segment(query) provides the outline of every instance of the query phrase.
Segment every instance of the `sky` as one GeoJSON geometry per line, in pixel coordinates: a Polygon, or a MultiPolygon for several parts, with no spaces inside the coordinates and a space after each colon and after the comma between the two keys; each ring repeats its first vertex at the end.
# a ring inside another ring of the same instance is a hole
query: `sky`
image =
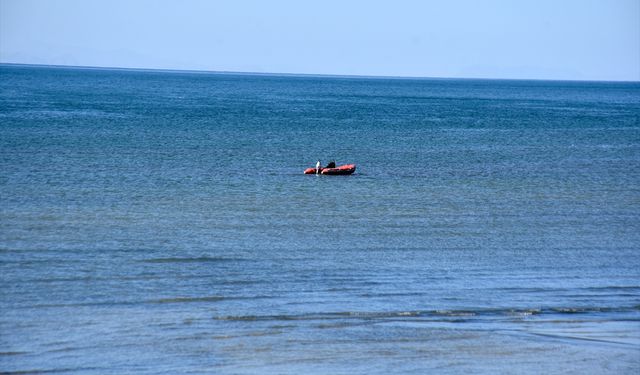
{"type": "Polygon", "coordinates": [[[0,0],[0,63],[13,63],[138,68],[278,73],[429,77],[640,81],[640,0],[421,0],[370,1],[325,0],[319,1],[277,0],[175,0],[0,0]]]}

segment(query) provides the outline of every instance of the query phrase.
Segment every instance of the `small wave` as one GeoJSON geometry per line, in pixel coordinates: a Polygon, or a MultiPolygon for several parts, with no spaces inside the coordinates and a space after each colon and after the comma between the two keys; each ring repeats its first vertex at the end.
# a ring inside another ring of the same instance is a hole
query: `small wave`
{"type": "Polygon", "coordinates": [[[145,259],[141,262],[148,263],[195,263],[218,262],[230,262],[243,261],[244,259],[239,258],[217,257],[208,257],[205,256],[201,257],[180,257],[158,258],[145,259]]]}
{"type": "Polygon", "coordinates": [[[163,304],[168,303],[180,303],[201,302],[216,302],[221,301],[227,299],[231,299],[226,297],[218,296],[209,296],[207,297],[183,297],[163,298],[149,301],[149,303],[163,304]]]}
{"type": "Polygon", "coordinates": [[[413,311],[373,312],[361,312],[355,311],[281,315],[248,315],[236,316],[232,315],[215,317],[214,319],[236,321],[257,321],[326,320],[358,319],[363,320],[376,320],[422,318],[426,319],[437,318],[498,317],[503,317],[507,318],[540,315],[575,314],[627,312],[640,310],[640,306],[615,308],[605,307],[565,307],[543,308],[516,308],[482,309],[454,310],[445,309],[435,310],[413,311]]]}
{"type": "Polygon", "coordinates": [[[417,296],[423,296],[426,294],[422,292],[409,292],[403,293],[399,292],[397,293],[366,293],[360,294],[360,297],[373,298],[377,298],[382,297],[386,298],[391,297],[396,297],[417,296]]]}
{"type": "Polygon", "coordinates": [[[634,291],[636,291],[640,290],[640,286],[601,286],[599,287],[586,287],[581,289],[586,290],[597,291],[604,290],[608,290],[606,291],[613,290],[634,291]]]}
{"type": "Polygon", "coordinates": [[[103,306],[107,307],[112,306],[127,306],[139,304],[141,302],[131,301],[98,301],[94,302],[80,302],[58,303],[41,304],[20,306],[20,308],[30,309],[35,308],[62,308],[85,307],[99,307],[103,306]]]}
{"type": "Polygon", "coordinates": [[[438,310],[434,312],[432,312],[432,315],[446,316],[449,317],[457,317],[476,316],[477,312],[472,311],[456,310],[438,310]]]}
{"type": "Polygon", "coordinates": [[[182,296],[156,299],[147,301],[149,303],[159,304],[180,303],[208,302],[217,302],[229,300],[244,300],[265,299],[272,298],[271,296],[259,295],[257,296],[213,296],[191,297],[186,297],[182,296]]]}
{"type": "Polygon", "coordinates": [[[221,340],[250,337],[259,337],[266,336],[279,335],[283,333],[283,331],[279,330],[269,330],[265,331],[254,331],[239,335],[218,335],[212,337],[214,338],[212,339],[221,340]]]}
{"type": "Polygon", "coordinates": [[[339,312],[303,314],[295,315],[268,315],[222,316],[214,318],[220,320],[245,321],[266,321],[273,320],[277,321],[294,320],[320,320],[343,319],[355,318],[356,319],[380,319],[398,317],[404,317],[421,316],[422,313],[418,311],[402,311],[398,312],[339,312]]]}
{"type": "Polygon", "coordinates": [[[576,314],[589,313],[608,312],[612,312],[613,310],[612,308],[604,307],[559,307],[555,308],[550,308],[548,312],[552,312],[564,314],[576,314]]]}
{"type": "Polygon", "coordinates": [[[551,291],[565,291],[569,289],[564,288],[530,287],[502,287],[500,288],[495,288],[495,290],[523,293],[547,293],[551,291]]]}
{"type": "Polygon", "coordinates": [[[98,301],[78,302],[60,303],[42,304],[19,306],[19,308],[31,309],[34,308],[62,308],[85,307],[102,307],[125,306],[132,306],[144,304],[159,304],[182,303],[205,302],[217,302],[229,300],[245,300],[268,299],[274,297],[267,295],[257,295],[255,296],[214,296],[186,297],[182,296],[162,298],[148,300],[112,301],[114,300],[98,301]]]}
{"type": "MultiPolygon", "coordinates": [[[[33,278],[18,280],[16,281],[27,283],[55,283],[78,282],[90,282],[113,281],[140,281],[164,279],[167,278],[163,274],[153,275],[145,274],[147,275],[131,276],[121,276],[119,275],[111,277],[84,276],[70,277],[55,277],[33,278]]],[[[220,285],[251,285],[259,283],[261,281],[249,280],[222,280],[224,281],[219,281],[220,285]]],[[[217,274],[198,274],[196,275],[181,275],[179,280],[202,279],[210,279],[219,275],[217,274]]]]}
{"type": "Polygon", "coordinates": [[[595,342],[625,346],[637,348],[637,344],[634,342],[632,343],[619,340],[598,338],[598,337],[579,336],[570,334],[554,333],[530,332],[530,334],[538,336],[556,339],[565,340],[575,340],[582,341],[595,342]]]}

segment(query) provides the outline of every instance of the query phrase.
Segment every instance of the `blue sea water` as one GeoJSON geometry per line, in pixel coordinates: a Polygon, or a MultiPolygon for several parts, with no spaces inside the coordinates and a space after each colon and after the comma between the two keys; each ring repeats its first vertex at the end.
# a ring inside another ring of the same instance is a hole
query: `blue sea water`
{"type": "Polygon", "coordinates": [[[640,83],[358,78],[89,69],[0,65],[0,373],[139,374],[233,374],[616,373],[637,373],[640,369],[640,83]],[[317,159],[358,164],[352,176],[302,175],[317,159]]]}

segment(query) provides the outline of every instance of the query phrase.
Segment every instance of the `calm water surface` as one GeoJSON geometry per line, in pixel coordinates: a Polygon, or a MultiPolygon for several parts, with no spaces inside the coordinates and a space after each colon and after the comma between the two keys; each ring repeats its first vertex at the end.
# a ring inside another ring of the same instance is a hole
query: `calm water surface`
{"type": "Polygon", "coordinates": [[[560,373],[637,373],[640,369],[640,83],[619,83],[464,80],[365,79],[72,69],[0,65],[0,373],[146,374],[207,373],[217,374],[560,373]],[[359,165],[353,176],[309,176],[301,173],[318,159],[359,165]]]}

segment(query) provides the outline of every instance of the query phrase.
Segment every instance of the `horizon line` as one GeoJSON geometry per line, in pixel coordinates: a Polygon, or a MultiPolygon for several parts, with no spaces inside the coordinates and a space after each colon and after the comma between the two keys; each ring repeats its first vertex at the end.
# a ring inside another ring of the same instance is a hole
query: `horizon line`
{"type": "Polygon", "coordinates": [[[78,65],[48,64],[20,63],[12,62],[0,62],[0,65],[19,66],[29,67],[66,68],[94,70],[109,70],[159,72],[178,73],[213,74],[230,75],[280,76],[301,77],[345,78],[360,79],[373,79],[440,80],[493,80],[516,81],[538,81],[561,82],[600,82],[604,83],[608,82],[625,83],[640,83],[640,80],[608,80],[586,79],[559,79],[537,78],[501,78],[479,77],[445,77],[423,76],[402,76],[343,74],[311,73],[269,72],[259,72],[237,71],[185,69],[163,68],[127,67],[109,66],[78,65]]]}

